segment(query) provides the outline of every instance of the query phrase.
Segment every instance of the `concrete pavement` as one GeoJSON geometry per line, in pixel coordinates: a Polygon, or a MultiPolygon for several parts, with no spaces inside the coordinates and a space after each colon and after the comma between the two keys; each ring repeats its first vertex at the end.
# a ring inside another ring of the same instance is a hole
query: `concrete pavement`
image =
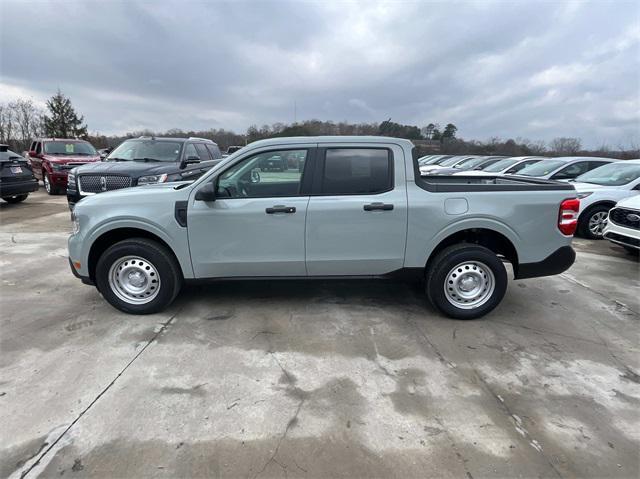
{"type": "Polygon", "coordinates": [[[129,316],[112,309],[92,287],[83,285],[71,275],[66,258],[66,238],[71,227],[64,197],[49,197],[39,191],[20,205],[0,205],[1,322],[0,395],[2,428],[1,477],[400,477],[637,477],[639,473],[640,411],[639,301],[640,271],[637,260],[606,241],[577,240],[578,263],[564,275],[510,283],[504,302],[487,318],[468,322],[445,319],[429,305],[418,286],[389,281],[227,282],[186,288],[169,310],[153,316],[129,316]]]}

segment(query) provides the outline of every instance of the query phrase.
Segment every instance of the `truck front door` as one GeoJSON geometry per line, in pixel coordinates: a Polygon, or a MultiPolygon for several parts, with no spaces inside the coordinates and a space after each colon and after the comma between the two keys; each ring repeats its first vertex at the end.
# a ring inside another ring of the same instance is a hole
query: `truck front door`
{"type": "Polygon", "coordinates": [[[188,212],[188,232],[192,264],[197,278],[215,277],[306,276],[304,234],[310,186],[307,169],[315,152],[315,146],[296,146],[289,149],[266,149],[248,156],[229,166],[214,178],[216,197],[214,201],[195,201],[195,191],[189,201],[188,212]],[[262,171],[261,166],[266,158],[276,155],[284,156],[292,151],[302,158],[302,169],[286,168],[282,171],[262,171]]]}
{"type": "Polygon", "coordinates": [[[307,212],[306,243],[306,261],[307,271],[310,276],[341,275],[380,275],[402,268],[404,263],[407,223],[407,201],[403,150],[395,145],[383,146],[378,147],[362,146],[329,146],[319,149],[314,176],[312,194],[307,212]]]}

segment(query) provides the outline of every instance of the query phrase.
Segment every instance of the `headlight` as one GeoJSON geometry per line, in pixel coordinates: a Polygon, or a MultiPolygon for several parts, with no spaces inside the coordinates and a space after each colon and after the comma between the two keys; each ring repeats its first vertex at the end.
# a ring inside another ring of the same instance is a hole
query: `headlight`
{"type": "Polygon", "coordinates": [[[144,185],[149,184],[162,183],[167,181],[168,175],[166,174],[162,174],[160,175],[152,175],[140,177],[138,180],[138,185],[144,185]]]}
{"type": "Polygon", "coordinates": [[[75,212],[72,211],[71,215],[72,225],[72,233],[73,235],[77,234],[80,230],[80,224],[75,212]]]}
{"type": "Polygon", "coordinates": [[[55,163],[51,163],[52,170],[57,171],[59,171],[63,169],[63,165],[55,163]]]}
{"type": "Polygon", "coordinates": [[[74,185],[75,187],[75,174],[71,173],[69,173],[67,179],[67,184],[70,185],[74,185]]]}
{"type": "Polygon", "coordinates": [[[578,193],[578,198],[581,199],[585,198],[594,193],[592,192],[584,192],[582,193],[578,193]]]}

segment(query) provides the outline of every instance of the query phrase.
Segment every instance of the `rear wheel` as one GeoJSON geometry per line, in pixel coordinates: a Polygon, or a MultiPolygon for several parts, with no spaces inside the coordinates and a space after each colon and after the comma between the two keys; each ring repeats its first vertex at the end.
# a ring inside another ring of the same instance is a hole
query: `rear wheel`
{"type": "Polygon", "coordinates": [[[9,197],[3,197],[2,199],[8,203],[14,204],[17,203],[24,201],[28,196],[28,194],[23,194],[21,195],[16,195],[9,197]]]}
{"type": "Polygon", "coordinates": [[[579,230],[581,236],[588,239],[602,239],[604,227],[605,227],[610,207],[603,205],[598,205],[589,209],[580,217],[579,230]]]}
{"type": "Polygon", "coordinates": [[[483,316],[495,308],[501,301],[506,291],[507,283],[507,276],[505,268],[500,259],[491,251],[485,247],[468,244],[461,244],[447,247],[433,259],[427,272],[426,285],[426,290],[428,297],[432,304],[449,317],[460,319],[473,319],[483,316]]]}
{"type": "Polygon", "coordinates": [[[182,275],[178,264],[173,254],[157,242],[142,238],[137,238],[122,241],[111,246],[99,258],[96,268],[96,285],[98,289],[110,304],[118,309],[127,313],[138,314],[148,314],[158,312],[164,309],[175,299],[182,285],[182,275]]]}

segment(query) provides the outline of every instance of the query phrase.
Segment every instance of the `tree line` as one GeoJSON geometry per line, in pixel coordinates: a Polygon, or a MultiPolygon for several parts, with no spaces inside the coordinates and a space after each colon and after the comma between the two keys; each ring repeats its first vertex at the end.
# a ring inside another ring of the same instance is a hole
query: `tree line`
{"type": "Polygon", "coordinates": [[[443,127],[438,123],[434,122],[422,127],[394,122],[390,118],[379,123],[358,123],[323,121],[315,119],[292,123],[277,122],[270,125],[251,125],[244,134],[225,129],[187,130],[175,128],[164,131],[143,130],[108,136],[89,132],[83,116],[78,114],[67,96],[59,90],[46,102],[46,109],[41,109],[30,99],[20,98],[12,102],[0,103],[0,143],[8,144],[18,152],[26,150],[31,140],[37,137],[80,138],[88,140],[97,148],[114,147],[126,139],[141,136],[176,137],[200,137],[214,140],[223,151],[230,146],[241,146],[258,140],[276,137],[299,136],[319,136],[372,135],[404,138],[414,141],[419,154],[467,154],[513,156],[537,155],[556,156],[586,155],[628,159],[640,157],[640,146],[633,144],[614,148],[604,145],[596,149],[583,149],[580,139],[571,137],[557,137],[548,143],[519,138],[513,139],[492,138],[486,141],[468,140],[458,137],[458,128],[454,123],[448,123],[443,127]]]}

